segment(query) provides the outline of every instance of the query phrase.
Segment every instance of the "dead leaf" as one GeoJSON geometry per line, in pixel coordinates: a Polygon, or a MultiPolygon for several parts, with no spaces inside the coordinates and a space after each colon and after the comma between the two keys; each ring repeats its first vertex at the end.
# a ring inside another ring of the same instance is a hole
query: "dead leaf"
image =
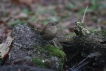
{"type": "Polygon", "coordinates": [[[11,1],[22,5],[26,5],[30,7],[32,7],[33,1],[34,0],[13,0],[11,1]]]}
{"type": "Polygon", "coordinates": [[[11,32],[9,30],[6,40],[2,43],[0,45],[0,55],[3,60],[6,56],[7,56],[9,51],[10,51],[10,47],[13,40],[13,38],[11,36],[11,32]]]}

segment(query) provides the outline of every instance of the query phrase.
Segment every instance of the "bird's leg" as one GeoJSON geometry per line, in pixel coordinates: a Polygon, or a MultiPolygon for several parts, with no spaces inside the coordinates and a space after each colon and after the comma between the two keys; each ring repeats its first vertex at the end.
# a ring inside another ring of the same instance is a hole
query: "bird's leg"
{"type": "Polygon", "coordinates": [[[56,43],[52,40],[53,43],[55,47],[58,47],[56,43]]]}
{"type": "Polygon", "coordinates": [[[58,47],[55,41],[53,40],[52,40],[48,42],[51,42],[49,43],[55,46],[56,47],[58,47]]]}

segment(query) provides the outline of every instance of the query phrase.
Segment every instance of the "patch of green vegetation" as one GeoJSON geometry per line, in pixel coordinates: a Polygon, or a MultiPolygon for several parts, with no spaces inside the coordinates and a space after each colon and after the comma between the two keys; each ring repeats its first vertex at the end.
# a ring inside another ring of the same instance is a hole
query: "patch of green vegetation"
{"type": "Polygon", "coordinates": [[[106,30],[102,30],[102,35],[105,36],[106,36],[106,30]]]}
{"type": "Polygon", "coordinates": [[[37,51],[42,52],[46,51],[41,47],[39,47],[38,46],[37,51]]]}
{"type": "Polygon", "coordinates": [[[58,70],[61,71],[63,70],[63,63],[60,63],[59,68],[58,70]]]}
{"type": "Polygon", "coordinates": [[[20,19],[16,20],[8,26],[14,27],[16,25],[20,24],[24,25],[28,25],[28,23],[24,20],[18,20],[20,19]]]}
{"type": "Polygon", "coordinates": [[[41,47],[37,47],[37,51],[42,52],[40,53],[47,52],[48,55],[49,53],[49,56],[56,56],[62,59],[63,60],[64,60],[66,55],[65,54],[62,50],[59,49],[59,47],[55,47],[51,45],[47,45],[43,48],[41,47]]]}
{"type": "MultiPolygon", "coordinates": [[[[39,67],[44,68],[49,68],[51,64],[51,62],[50,58],[55,56],[56,57],[59,59],[59,66],[58,70],[61,71],[63,67],[63,62],[65,58],[66,55],[65,54],[62,50],[60,50],[58,46],[57,48],[51,45],[46,45],[46,46],[42,48],[43,47],[38,46],[38,47],[35,46],[36,53],[35,54],[36,58],[34,58],[33,57],[32,62],[39,67]],[[46,56],[45,56],[41,54],[46,54],[46,56]],[[43,57],[44,61],[43,63],[42,59],[43,57]]],[[[57,60],[57,62],[58,62],[58,61],[57,60]]]]}
{"type": "Polygon", "coordinates": [[[27,9],[29,8],[24,8],[22,11],[23,13],[30,14],[31,12],[31,11],[27,9]]]}
{"type": "Polygon", "coordinates": [[[66,56],[64,52],[58,48],[55,47],[51,45],[48,45],[45,47],[48,52],[51,56],[55,56],[60,57],[64,62],[65,56],[66,56]]]}
{"type": "Polygon", "coordinates": [[[35,66],[36,64],[37,66],[42,68],[46,68],[45,62],[42,62],[42,60],[38,58],[34,58],[33,57],[32,62],[34,62],[35,66]]]}
{"type": "Polygon", "coordinates": [[[47,24],[49,22],[58,22],[59,18],[55,17],[50,17],[42,20],[38,20],[43,24],[47,24]]]}
{"type": "Polygon", "coordinates": [[[9,16],[8,15],[8,13],[7,12],[3,12],[2,16],[3,15],[5,17],[9,16]]]}
{"type": "Polygon", "coordinates": [[[73,3],[69,2],[66,7],[66,9],[68,9],[69,10],[74,8],[75,7],[73,3]]]}

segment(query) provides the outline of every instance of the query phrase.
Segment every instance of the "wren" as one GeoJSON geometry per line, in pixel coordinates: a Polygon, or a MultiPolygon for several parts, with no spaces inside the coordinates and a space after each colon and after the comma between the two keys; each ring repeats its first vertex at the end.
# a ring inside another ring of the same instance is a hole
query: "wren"
{"type": "Polygon", "coordinates": [[[43,39],[48,41],[51,40],[56,36],[57,32],[57,25],[56,27],[57,23],[56,23],[51,22],[47,24],[41,32],[42,33],[40,33],[43,39]]]}

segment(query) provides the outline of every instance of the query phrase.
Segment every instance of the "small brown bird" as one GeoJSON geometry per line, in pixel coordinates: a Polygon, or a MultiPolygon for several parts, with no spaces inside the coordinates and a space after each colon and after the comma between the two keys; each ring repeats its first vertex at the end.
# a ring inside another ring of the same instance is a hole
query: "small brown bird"
{"type": "Polygon", "coordinates": [[[42,38],[48,41],[51,40],[56,36],[57,32],[57,25],[56,27],[57,23],[56,23],[51,22],[47,24],[44,28],[40,34],[41,34],[42,38]]]}

